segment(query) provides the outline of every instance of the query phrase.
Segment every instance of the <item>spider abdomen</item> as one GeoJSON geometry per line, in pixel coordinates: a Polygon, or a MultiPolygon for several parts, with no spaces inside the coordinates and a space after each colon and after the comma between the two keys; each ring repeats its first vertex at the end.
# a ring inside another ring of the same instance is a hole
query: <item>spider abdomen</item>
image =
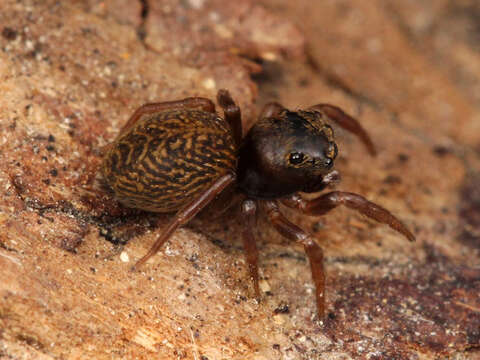
{"type": "Polygon", "coordinates": [[[177,210],[189,202],[221,176],[236,169],[236,149],[229,125],[215,114],[200,110],[180,109],[145,115],[129,129],[118,137],[105,156],[102,166],[103,176],[107,184],[113,191],[117,200],[128,207],[157,212],[169,212],[177,210]]]}

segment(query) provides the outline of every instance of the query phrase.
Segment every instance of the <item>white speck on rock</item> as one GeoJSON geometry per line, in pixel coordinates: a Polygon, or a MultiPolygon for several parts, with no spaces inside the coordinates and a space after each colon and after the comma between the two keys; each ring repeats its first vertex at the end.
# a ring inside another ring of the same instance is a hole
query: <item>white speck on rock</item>
{"type": "Polygon", "coordinates": [[[202,86],[207,89],[212,90],[210,89],[215,89],[216,85],[216,83],[214,79],[212,78],[208,78],[202,81],[202,86]]]}
{"type": "Polygon", "coordinates": [[[127,252],[126,251],[122,251],[124,252],[121,252],[120,256],[120,260],[123,262],[129,262],[129,256],[127,252]]]}

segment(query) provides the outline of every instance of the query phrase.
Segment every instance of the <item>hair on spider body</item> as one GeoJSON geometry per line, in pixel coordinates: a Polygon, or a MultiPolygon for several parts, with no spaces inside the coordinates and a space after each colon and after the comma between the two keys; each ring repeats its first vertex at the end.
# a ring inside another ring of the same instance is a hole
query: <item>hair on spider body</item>
{"type": "Polygon", "coordinates": [[[288,239],[302,244],[309,260],[315,286],[318,315],[323,318],[325,310],[325,277],[322,250],[311,234],[289,221],[281,212],[279,204],[296,209],[307,215],[323,215],[340,205],[353,209],[381,223],[386,224],[412,241],[415,237],[403,224],[387,210],[357,194],[338,191],[327,192],[311,200],[303,199],[299,192],[313,193],[323,190],[338,179],[338,171],[332,170],[338,151],[330,121],[358,136],[371,154],[375,156],[375,149],[368,135],[357,121],[338,108],[328,104],[315,105],[306,110],[290,111],[277,103],[270,103],[265,106],[256,123],[243,138],[240,110],[226,90],[219,90],[216,100],[225,113],[223,118],[216,113],[214,103],[206,98],[196,97],[175,101],[147,104],[136,110],[107,151],[102,162],[101,174],[117,200],[128,207],[161,213],[176,211],[176,215],[158,237],[148,253],[137,262],[134,268],[140,267],[159,250],[177,228],[187,223],[221,193],[233,187],[245,197],[241,204],[241,212],[245,222],[243,240],[249,272],[252,279],[256,296],[260,298],[258,267],[258,253],[253,232],[257,211],[264,210],[270,222],[280,234],[288,239]]]}

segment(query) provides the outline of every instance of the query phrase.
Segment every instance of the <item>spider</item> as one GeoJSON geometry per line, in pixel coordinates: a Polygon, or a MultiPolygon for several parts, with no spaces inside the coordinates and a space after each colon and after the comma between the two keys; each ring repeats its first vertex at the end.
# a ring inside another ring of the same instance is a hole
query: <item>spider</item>
{"type": "Polygon", "coordinates": [[[274,228],[287,239],[302,244],[309,260],[315,291],[318,315],[323,318],[325,311],[325,290],[324,253],[312,235],[288,220],[282,213],[279,204],[296,209],[307,215],[323,215],[341,205],[357,211],[378,222],[386,224],[413,242],[415,238],[406,226],[387,210],[355,193],[338,191],[327,192],[311,200],[303,199],[301,193],[319,193],[340,178],[333,167],[338,151],[333,131],[328,122],[333,122],[359,137],[372,156],[377,152],[370,138],[359,122],[334,105],[318,104],[304,110],[291,111],[274,102],[267,104],[251,129],[243,136],[240,108],[234,102],[227,90],[219,90],[216,100],[223,110],[223,118],[216,113],[214,103],[207,98],[193,97],[175,101],[146,104],[137,109],[106,151],[101,168],[103,178],[117,200],[125,206],[158,213],[177,212],[169,224],[158,237],[148,253],[137,262],[134,269],[144,265],[163,245],[177,228],[187,223],[212,201],[228,188],[242,196],[241,211],[245,224],[242,237],[250,276],[253,281],[256,297],[260,298],[258,267],[258,253],[253,232],[257,212],[263,209],[274,228]]]}

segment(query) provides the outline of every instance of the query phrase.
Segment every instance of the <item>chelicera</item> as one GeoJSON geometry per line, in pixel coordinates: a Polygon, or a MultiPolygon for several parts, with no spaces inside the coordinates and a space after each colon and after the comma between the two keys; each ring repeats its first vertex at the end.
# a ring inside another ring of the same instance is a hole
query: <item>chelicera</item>
{"type": "Polygon", "coordinates": [[[224,119],[216,113],[214,103],[207,98],[195,97],[176,101],[147,104],[139,108],[131,117],[106,153],[101,169],[105,182],[113,191],[115,198],[125,206],[160,213],[176,211],[176,215],[159,236],[147,254],[137,262],[134,268],[138,268],[159,251],[177,228],[185,224],[228,188],[242,197],[241,213],[245,221],[243,240],[249,271],[257,298],[260,298],[258,267],[258,254],[253,231],[258,210],[263,209],[275,229],[286,238],[303,245],[311,266],[312,277],[315,284],[318,315],[323,318],[325,310],[325,276],[322,250],[311,234],[289,221],[281,212],[280,205],[296,209],[307,215],[323,215],[340,205],[353,209],[381,223],[386,224],[412,241],[416,239],[406,226],[387,210],[355,193],[336,191],[327,192],[311,200],[303,199],[301,193],[320,192],[339,178],[338,172],[332,169],[338,151],[330,121],[358,136],[371,154],[375,154],[374,145],[358,121],[334,106],[320,103],[305,110],[290,111],[277,103],[267,104],[254,125],[243,138],[240,110],[226,90],[220,90],[216,98],[224,113],[224,119]]]}

